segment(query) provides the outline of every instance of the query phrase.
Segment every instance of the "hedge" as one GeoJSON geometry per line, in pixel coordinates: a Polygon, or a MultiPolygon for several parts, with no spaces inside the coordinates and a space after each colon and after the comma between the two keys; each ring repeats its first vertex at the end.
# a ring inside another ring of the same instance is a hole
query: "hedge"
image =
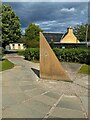
{"type": "Polygon", "coordinates": [[[17,53],[19,55],[23,55],[24,57],[24,54],[25,50],[18,50],[17,53]]]}
{"type": "Polygon", "coordinates": [[[30,61],[33,60],[39,60],[39,48],[28,48],[24,51],[23,55],[24,54],[25,59],[30,61]]]}
{"type": "Polygon", "coordinates": [[[73,48],[75,49],[71,48],[67,49],[61,49],[55,48],[53,49],[56,55],[60,61],[67,62],[76,62],[81,63],[90,64],[90,49],[85,48],[87,49],[79,48],[73,48]]]}
{"type": "MultiPolygon", "coordinates": [[[[63,62],[76,62],[81,63],[90,64],[90,50],[86,48],[87,49],[80,48],[76,48],[72,49],[74,48],[64,49],[54,48],[53,50],[55,53],[58,59],[63,62]]],[[[30,60],[39,60],[39,48],[27,48],[23,53],[23,54],[25,58],[25,59],[30,60]]]]}
{"type": "Polygon", "coordinates": [[[4,52],[5,52],[4,48],[0,47],[0,60],[2,60],[3,55],[4,57],[4,52]]]}

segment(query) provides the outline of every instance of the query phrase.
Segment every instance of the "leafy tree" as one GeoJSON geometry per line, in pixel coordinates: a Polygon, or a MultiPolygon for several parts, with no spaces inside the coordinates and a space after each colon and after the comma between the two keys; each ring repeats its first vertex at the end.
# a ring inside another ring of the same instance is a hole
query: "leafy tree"
{"type": "Polygon", "coordinates": [[[53,50],[54,47],[54,42],[55,41],[51,40],[50,45],[53,50]]]}
{"type": "Polygon", "coordinates": [[[2,44],[4,47],[11,42],[17,42],[21,37],[20,21],[19,17],[16,15],[11,7],[12,6],[6,5],[3,4],[2,7],[2,43],[4,44],[2,44]]]}
{"type": "Polygon", "coordinates": [[[0,1],[0,48],[2,45],[1,39],[2,31],[2,23],[1,25],[2,17],[1,13],[2,11],[2,3],[0,1]]]}
{"type": "Polygon", "coordinates": [[[90,41],[90,23],[88,26],[88,41],[90,41]]]}
{"type": "Polygon", "coordinates": [[[26,47],[39,48],[39,41],[35,40],[27,40],[25,36],[22,36],[22,42],[25,43],[26,47]]]}
{"type": "Polygon", "coordinates": [[[4,55],[4,51],[5,53],[4,48],[0,47],[0,61],[1,61],[4,55]]]}
{"type": "Polygon", "coordinates": [[[43,32],[43,30],[38,26],[33,23],[30,23],[28,27],[25,31],[25,35],[24,40],[27,47],[39,47],[39,32],[43,32]]]}
{"type": "Polygon", "coordinates": [[[90,39],[90,34],[89,36],[90,32],[90,26],[89,24],[87,28],[87,24],[81,24],[83,25],[78,25],[74,27],[74,33],[76,36],[78,40],[82,41],[86,41],[86,30],[88,34],[87,35],[87,41],[89,41],[90,39]]]}

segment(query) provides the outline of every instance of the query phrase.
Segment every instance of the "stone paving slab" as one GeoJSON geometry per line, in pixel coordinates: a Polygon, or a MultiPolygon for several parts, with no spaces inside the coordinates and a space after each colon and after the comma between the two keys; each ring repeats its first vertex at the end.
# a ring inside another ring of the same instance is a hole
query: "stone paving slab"
{"type": "Polygon", "coordinates": [[[29,96],[34,97],[41,94],[45,93],[46,91],[42,89],[38,89],[36,88],[34,89],[25,91],[25,94],[29,96]]]}
{"type": "Polygon", "coordinates": [[[87,115],[90,109],[90,107],[89,103],[90,97],[84,96],[80,96],[80,98],[82,102],[86,112],[87,112],[87,115]]]}
{"type": "Polygon", "coordinates": [[[42,118],[46,115],[42,112],[40,114],[40,112],[34,109],[33,109],[29,106],[27,106],[23,104],[17,104],[19,105],[15,105],[8,108],[3,111],[3,118],[42,118]]]}
{"type": "Polygon", "coordinates": [[[88,81],[88,76],[85,76],[81,78],[74,81],[76,82],[73,82],[84,87],[88,89],[90,89],[88,85],[90,84],[88,81]]]}
{"type": "Polygon", "coordinates": [[[24,106],[30,107],[30,109],[33,109],[41,113],[44,113],[44,115],[50,110],[51,106],[49,105],[47,105],[47,104],[37,100],[32,99],[23,103],[24,106]]]}
{"type": "Polygon", "coordinates": [[[80,110],[82,111],[80,100],[75,96],[68,96],[64,95],[61,99],[59,103],[58,103],[56,107],[67,108],[67,109],[80,110]]]}
{"type": "Polygon", "coordinates": [[[35,88],[37,88],[37,86],[33,84],[31,85],[20,86],[21,90],[24,90],[22,91],[27,90],[31,90],[35,88]]]}
{"type": "Polygon", "coordinates": [[[74,81],[76,77],[77,73],[77,72],[81,66],[81,64],[77,63],[78,64],[74,63],[66,63],[62,62],[63,67],[66,69],[72,81],[73,80],[74,81]]]}
{"type": "Polygon", "coordinates": [[[78,82],[78,81],[83,78],[84,83],[88,84],[86,78],[88,77],[85,75],[81,75],[75,76],[76,74],[76,72],[81,65],[82,64],[63,64],[71,76],[74,81],[73,83],[66,82],[62,81],[56,81],[42,80],[38,79],[37,75],[33,72],[31,68],[39,69],[39,64],[37,63],[33,63],[29,61],[23,60],[23,58],[17,57],[19,56],[15,57],[12,56],[11,59],[9,56],[9,60],[13,62],[16,66],[12,69],[2,72],[3,80],[3,88],[2,92],[3,96],[2,95],[3,105],[3,117],[6,118],[10,117],[11,118],[42,118],[46,116],[48,113],[48,117],[61,118],[84,118],[89,115],[87,115],[87,106],[88,88],[81,86],[80,84],[78,85],[74,82],[78,82]],[[63,97],[60,96],[64,95],[63,96],[63,97]]]}
{"type": "Polygon", "coordinates": [[[57,106],[49,117],[51,118],[53,115],[54,119],[55,117],[62,118],[85,118],[85,117],[82,111],[75,110],[63,108],[59,108],[57,106]]]}
{"type": "Polygon", "coordinates": [[[52,106],[56,103],[57,99],[49,97],[45,95],[40,95],[42,96],[37,96],[35,99],[45,104],[52,106]]]}
{"type": "Polygon", "coordinates": [[[0,120],[2,117],[2,75],[0,71],[0,120]]]}
{"type": "Polygon", "coordinates": [[[34,84],[35,86],[34,82],[30,81],[31,80],[27,81],[27,79],[23,79],[25,80],[18,83],[20,87],[21,86],[33,85],[34,84]]]}
{"type": "Polygon", "coordinates": [[[59,99],[60,95],[54,92],[48,92],[44,95],[51,97],[52,98],[59,99]]]}
{"type": "Polygon", "coordinates": [[[3,98],[2,101],[3,108],[6,108],[11,106],[15,104],[21,103],[21,102],[26,100],[30,98],[29,97],[23,93],[11,93],[13,94],[7,93],[9,94],[5,93],[7,94],[3,94],[2,97],[3,98]]]}
{"type": "Polygon", "coordinates": [[[13,86],[12,84],[8,86],[3,86],[2,89],[2,93],[21,93],[22,92],[19,86],[13,86]]]}

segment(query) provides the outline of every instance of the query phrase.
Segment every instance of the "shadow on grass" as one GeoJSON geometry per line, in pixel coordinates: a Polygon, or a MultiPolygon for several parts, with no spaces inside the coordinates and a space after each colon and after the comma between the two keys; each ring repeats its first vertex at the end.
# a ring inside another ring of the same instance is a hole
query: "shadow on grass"
{"type": "Polygon", "coordinates": [[[31,68],[36,75],[40,78],[40,70],[33,68],[31,68]]]}

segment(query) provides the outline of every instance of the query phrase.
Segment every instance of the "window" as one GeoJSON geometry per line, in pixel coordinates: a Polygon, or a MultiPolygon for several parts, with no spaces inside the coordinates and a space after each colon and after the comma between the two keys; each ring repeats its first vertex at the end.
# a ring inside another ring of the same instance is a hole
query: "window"
{"type": "Polygon", "coordinates": [[[15,44],[12,44],[13,49],[15,49],[15,44]]]}
{"type": "Polygon", "coordinates": [[[20,49],[20,44],[18,44],[18,49],[20,49]]]}

